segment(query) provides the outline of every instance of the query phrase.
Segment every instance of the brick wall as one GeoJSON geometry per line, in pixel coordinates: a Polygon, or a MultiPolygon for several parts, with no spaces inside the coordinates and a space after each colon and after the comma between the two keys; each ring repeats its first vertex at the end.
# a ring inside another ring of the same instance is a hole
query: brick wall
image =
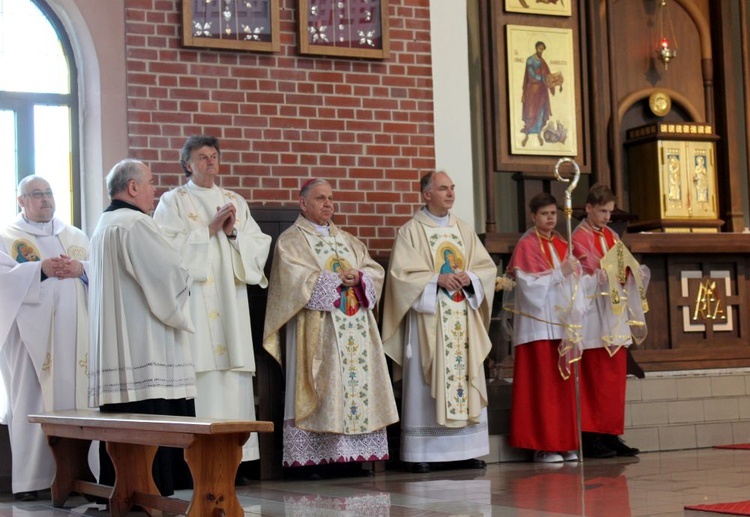
{"type": "Polygon", "coordinates": [[[397,228],[406,222],[419,204],[418,181],[420,170],[435,168],[430,41],[429,0],[389,0],[391,58],[384,61],[302,56],[297,51],[297,0],[281,0],[281,51],[275,54],[181,48],[181,0],[126,0],[127,83],[130,156],[147,161],[157,178],[159,193],[184,181],[178,153],[187,135],[202,133],[217,135],[222,147],[221,185],[240,192],[252,206],[296,204],[299,187],[308,177],[325,177],[332,182],[337,203],[336,222],[366,242],[374,256],[388,254],[397,228]]]}

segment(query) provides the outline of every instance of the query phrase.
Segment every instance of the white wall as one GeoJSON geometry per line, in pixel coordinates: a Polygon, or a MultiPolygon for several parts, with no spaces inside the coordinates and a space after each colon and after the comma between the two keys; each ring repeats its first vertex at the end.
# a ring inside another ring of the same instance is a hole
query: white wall
{"type": "Polygon", "coordinates": [[[80,117],[81,180],[83,189],[82,228],[87,234],[91,235],[108,200],[103,178],[111,167],[118,161],[126,157],[128,151],[124,4],[124,0],[48,0],[50,5],[61,20],[71,41],[78,70],[80,117]]]}
{"type": "Polygon", "coordinates": [[[467,6],[466,0],[430,0],[431,35],[434,102],[435,146],[436,170],[445,170],[452,178],[456,186],[456,201],[453,211],[457,216],[473,225],[475,224],[474,199],[474,183],[471,134],[471,112],[470,105],[467,6]]]}

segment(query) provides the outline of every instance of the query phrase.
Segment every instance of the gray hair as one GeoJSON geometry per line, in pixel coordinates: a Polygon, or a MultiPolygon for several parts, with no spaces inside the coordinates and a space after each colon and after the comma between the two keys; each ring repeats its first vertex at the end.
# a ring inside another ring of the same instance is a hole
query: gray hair
{"type": "Polygon", "coordinates": [[[130,181],[135,179],[138,183],[142,176],[142,167],[146,165],[139,160],[129,159],[124,159],[116,164],[107,175],[106,180],[108,194],[111,200],[118,194],[126,190],[130,181]]]}
{"type": "Polygon", "coordinates": [[[192,152],[203,147],[211,147],[215,149],[220,156],[221,152],[217,137],[209,135],[195,135],[188,138],[181,150],[181,165],[187,177],[191,177],[192,173],[186,166],[190,159],[192,152]]]}
{"type": "Polygon", "coordinates": [[[44,178],[38,175],[30,175],[25,177],[20,180],[17,186],[17,196],[20,197],[25,194],[24,190],[26,186],[32,181],[36,180],[40,180],[44,181],[49,184],[49,182],[44,178]]]}
{"type": "Polygon", "coordinates": [[[326,179],[314,178],[316,179],[307,180],[302,186],[299,196],[307,198],[309,194],[312,189],[319,185],[324,184],[331,185],[326,179]]]}
{"type": "Polygon", "coordinates": [[[440,174],[448,174],[443,170],[433,170],[435,171],[430,171],[423,175],[420,179],[420,192],[424,192],[429,191],[432,187],[433,179],[435,175],[440,174]]]}

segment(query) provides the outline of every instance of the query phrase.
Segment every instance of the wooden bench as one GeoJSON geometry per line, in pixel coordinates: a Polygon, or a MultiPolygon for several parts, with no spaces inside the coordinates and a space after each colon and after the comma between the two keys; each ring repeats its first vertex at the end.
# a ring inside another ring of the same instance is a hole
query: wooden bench
{"type": "Polygon", "coordinates": [[[102,497],[109,500],[110,517],[125,516],[134,505],[156,510],[152,515],[161,515],[161,511],[193,517],[221,516],[242,517],[244,513],[235,493],[235,476],[242,458],[242,447],[252,432],[264,433],[273,431],[273,423],[264,421],[238,421],[154,415],[105,413],[94,410],[68,410],[28,416],[29,421],[41,424],[56,461],[56,474],[51,488],[53,505],[61,508],[72,492],[102,497]],[[194,486],[192,500],[188,501],[160,496],[152,477],[152,465],[158,446],[185,448],[184,456],[191,472],[194,486]],[[97,484],[88,465],[88,453],[92,440],[103,441],[114,465],[116,477],[115,486],[111,487],[97,484]]]}

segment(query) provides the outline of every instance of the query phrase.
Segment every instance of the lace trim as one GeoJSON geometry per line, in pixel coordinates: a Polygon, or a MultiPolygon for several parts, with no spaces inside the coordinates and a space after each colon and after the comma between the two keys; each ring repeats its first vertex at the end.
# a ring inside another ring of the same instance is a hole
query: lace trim
{"type": "Polygon", "coordinates": [[[385,427],[371,433],[355,435],[349,435],[329,433],[315,433],[294,427],[292,420],[286,420],[283,426],[283,466],[302,466],[360,461],[377,461],[389,459],[386,431],[385,427]]]}
{"type": "Polygon", "coordinates": [[[367,273],[362,273],[361,277],[361,281],[364,286],[364,291],[367,298],[368,304],[368,308],[372,309],[376,306],[377,302],[377,295],[374,283],[370,277],[367,273]]]}
{"type": "Polygon", "coordinates": [[[310,310],[323,311],[332,311],[336,309],[334,303],[340,298],[338,287],[342,284],[337,274],[329,271],[321,271],[313,290],[312,296],[305,307],[310,310]]]}

